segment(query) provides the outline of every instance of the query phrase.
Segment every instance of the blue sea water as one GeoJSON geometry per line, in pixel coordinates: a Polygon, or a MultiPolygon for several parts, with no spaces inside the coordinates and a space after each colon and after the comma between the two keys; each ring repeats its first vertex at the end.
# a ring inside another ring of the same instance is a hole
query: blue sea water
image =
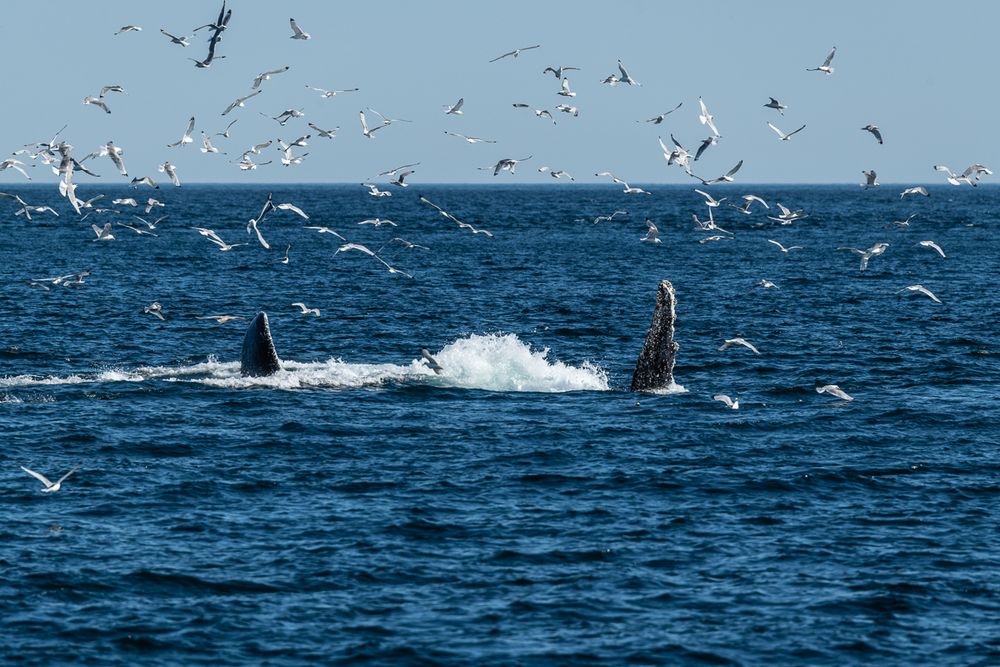
{"type": "MultiPolygon", "coordinates": [[[[899,188],[734,186],[715,187],[717,197],[753,192],[811,216],[788,226],[721,206],[715,220],[735,238],[703,243],[689,216],[706,217],[702,199],[688,187],[649,186],[652,197],[626,197],[615,187],[411,187],[377,200],[357,186],[195,186],[148,193],[167,203],[157,239],[116,227],[114,242],[94,242],[89,223],[130,219],[130,211],[78,221],[50,185],[8,188],[32,203],[52,203],[63,215],[26,221],[1,201],[0,258],[0,661],[16,664],[667,664],[997,664],[1000,660],[1000,463],[998,459],[998,187],[931,187],[931,197],[899,200],[899,188]],[[666,277],[678,293],[676,392],[634,395],[626,390],[652,314],[657,282],[666,277]],[[195,317],[217,314],[248,316],[266,309],[285,370],[270,378],[240,378],[238,360],[245,320],[222,325],[195,317]],[[341,241],[302,227],[324,225],[375,251],[396,235],[430,249],[387,245],[381,255],[409,279],[356,250],[335,254],[341,241]],[[267,252],[244,231],[269,192],[310,214],[273,213],[261,227],[274,249],[267,252]],[[78,465],[59,493],[44,494],[22,465],[54,477],[78,465]],[[34,288],[28,279],[91,271],[79,287],[34,288]],[[464,231],[417,200],[417,192],[494,237],[464,231]],[[879,241],[891,244],[864,272],[844,246],[866,248],[879,241]],[[194,226],[249,245],[220,253],[194,226]],[[438,377],[420,363],[419,348],[428,347],[447,371],[438,377]],[[815,382],[839,384],[853,402],[815,393],[815,382]],[[641,243],[647,215],[660,227],[662,245],[641,243]],[[897,290],[921,283],[944,302],[897,290]],[[739,335],[761,350],[718,347],[739,335]],[[740,398],[739,411],[712,399],[717,392],[740,398]],[[162,304],[165,322],[142,312],[154,300],[162,304]],[[288,305],[299,300],[322,311],[314,318],[288,305]],[[399,224],[374,228],[356,223],[377,216],[399,224]],[[592,218],[618,209],[630,215],[595,224],[592,218]],[[914,243],[938,242],[948,258],[914,243]],[[768,239],[803,248],[783,254],[768,239]],[[886,226],[917,212],[908,228],[886,226]]],[[[108,198],[138,194],[105,187],[108,198]]]]}

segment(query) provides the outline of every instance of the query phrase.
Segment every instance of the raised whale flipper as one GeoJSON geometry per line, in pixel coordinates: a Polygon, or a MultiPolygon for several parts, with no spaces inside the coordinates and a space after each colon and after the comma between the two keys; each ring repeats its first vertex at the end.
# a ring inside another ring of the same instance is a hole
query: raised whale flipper
{"type": "Polygon", "coordinates": [[[666,388],[673,384],[673,372],[675,361],[675,355],[680,346],[673,342],[676,299],[674,290],[669,280],[661,280],[657,290],[656,305],[644,345],[638,358],[631,386],[632,391],[645,391],[666,388]]]}
{"type": "Polygon", "coordinates": [[[271,375],[281,370],[281,364],[273,344],[267,314],[262,311],[255,316],[248,326],[243,343],[241,354],[241,376],[266,376],[271,375]]]}

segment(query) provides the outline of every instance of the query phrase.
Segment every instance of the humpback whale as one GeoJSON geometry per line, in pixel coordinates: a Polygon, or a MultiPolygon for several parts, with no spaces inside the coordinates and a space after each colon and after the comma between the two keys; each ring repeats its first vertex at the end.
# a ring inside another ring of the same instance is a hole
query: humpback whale
{"type": "Polygon", "coordinates": [[[241,376],[265,376],[274,374],[281,369],[281,364],[273,344],[267,314],[261,310],[253,319],[248,326],[244,339],[241,354],[241,376]]]}
{"type": "MultiPolygon", "coordinates": [[[[673,341],[676,299],[672,284],[667,280],[661,280],[657,288],[656,304],[644,344],[637,361],[631,384],[631,391],[647,391],[666,388],[673,384],[673,372],[678,345],[673,341]]],[[[261,310],[250,323],[244,338],[241,355],[241,376],[270,376],[283,368],[275,350],[266,313],[261,310]]],[[[431,369],[438,373],[443,370],[425,347],[420,351],[431,369]]]]}
{"type": "Polygon", "coordinates": [[[669,280],[661,280],[657,288],[656,304],[650,326],[644,344],[637,361],[631,385],[631,391],[647,391],[669,387],[673,382],[673,370],[675,362],[675,354],[680,347],[673,341],[676,299],[674,290],[669,280]]]}

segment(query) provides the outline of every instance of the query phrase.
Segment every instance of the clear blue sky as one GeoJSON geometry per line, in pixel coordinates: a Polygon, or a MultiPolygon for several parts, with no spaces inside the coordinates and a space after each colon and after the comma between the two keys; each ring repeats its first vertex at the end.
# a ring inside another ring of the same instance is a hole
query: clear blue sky
{"type": "MultiPolygon", "coordinates": [[[[697,121],[698,97],[703,95],[724,138],[697,163],[695,172],[712,178],[744,158],[743,183],[860,183],[862,169],[875,169],[883,183],[943,183],[931,166],[941,162],[959,171],[974,161],[1000,168],[996,116],[1000,100],[993,67],[1000,3],[980,1],[949,3],[924,1],[746,2],[469,1],[348,3],[317,0],[282,2],[231,0],[233,18],[217,53],[226,56],[204,71],[185,58],[207,55],[205,30],[186,49],[170,44],[158,29],[185,35],[216,16],[222,1],[136,2],[132,0],[8,0],[0,35],[5,47],[6,99],[0,110],[4,153],[48,137],[66,123],[65,137],[81,156],[111,139],[123,148],[130,175],[162,177],[155,166],[170,159],[184,182],[358,182],[399,164],[421,161],[412,182],[549,183],[554,179],[535,170],[542,164],[567,171],[581,181],[606,182],[593,174],[606,169],[633,183],[698,183],[663,161],[656,136],[673,134],[692,151],[709,132],[697,121]],[[342,130],[334,141],[312,137],[303,165],[283,168],[273,147],[262,157],[276,162],[253,172],[240,172],[234,160],[252,144],[279,137],[289,140],[309,132],[306,121],[342,130]],[[386,128],[372,141],[361,136],[357,112],[369,106],[389,115],[413,120],[386,128]],[[264,92],[224,119],[219,113],[235,98],[247,94],[256,73],[285,65],[291,70],[263,84],[264,92]],[[214,138],[228,156],[201,154],[198,129],[214,134],[238,117],[229,140],[214,138]],[[558,97],[559,82],[541,69],[560,64],[582,68],[568,74],[577,98],[558,97]],[[124,85],[127,95],[108,94],[111,116],[81,102],[107,84],[124,85]],[[535,156],[513,176],[476,170],[501,158],[535,156]],[[641,87],[599,85],[621,58],[641,87]],[[307,116],[282,127],[257,112],[275,115],[288,108],[303,108],[307,116]],[[170,150],[192,115],[197,118],[196,143],[170,150]],[[515,101],[554,111],[558,125],[511,106],[515,101]],[[804,70],[819,65],[833,45],[838,47],[832,76],[804,70]],[[305,84],[328,88],[361,88],[360,92],[322,99],[305,84]],[[470,144],[444,134],[444,129],[498,140],[498,144],[470,144]],[[684,105],[660,126],[636,122],[680,103],[684,105]],[[537,44],[543,47],[492,64],[487,61],[507,50],[537,44]],[[806,130],[781,143],[765,121],[789,131],[806,122],[806,130]],[[307,41],[290,40],[289,15],[313,36],[307,41]],[[770,94],[789,106],[783,118],[763,106],[770,94]],[[464,116],[444,116],[443,106],[465,97],[464,116]],[[885,146],[858,128],[870,122],[882,127],[885,146]],[[581,108],[578,119],[555,111],[556,105],[567,101],[581,108]],[[124,24],[141,24],[143,32],[113,35],[124,24]]],[[[106,157],[97,162],[103,180],[119,179],[106,157]]],[[[0,172],[0,184],[23,182],[19,173],[0,172]]],[[[50,171],[34,168],[34,182],[56,180],[50,171]]]]}

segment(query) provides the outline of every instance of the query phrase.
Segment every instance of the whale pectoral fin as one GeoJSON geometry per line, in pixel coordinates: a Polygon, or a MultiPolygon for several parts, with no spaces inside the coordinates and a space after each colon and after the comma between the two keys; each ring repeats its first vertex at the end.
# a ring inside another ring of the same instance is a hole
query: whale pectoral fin
{"type": "Polygon", "coordinates": [[[676,295],[669,280],[661,280],[657,290],[656,305],[649,330],[636,364],[631,386],[631,391],[646,391],[669,387],[673,382],[673,372],[676,353],[679,349],[679,345],[673,341],[675,319],[676,295]]]}
{"type": "Polygon", "coordinates": [[[241,352],[241,375],[254,377],[271,375],[281,370],[281,364],[273,344],[267,314],[262,311],[257,314],[250,323],[245,335],[241,352]]]}

